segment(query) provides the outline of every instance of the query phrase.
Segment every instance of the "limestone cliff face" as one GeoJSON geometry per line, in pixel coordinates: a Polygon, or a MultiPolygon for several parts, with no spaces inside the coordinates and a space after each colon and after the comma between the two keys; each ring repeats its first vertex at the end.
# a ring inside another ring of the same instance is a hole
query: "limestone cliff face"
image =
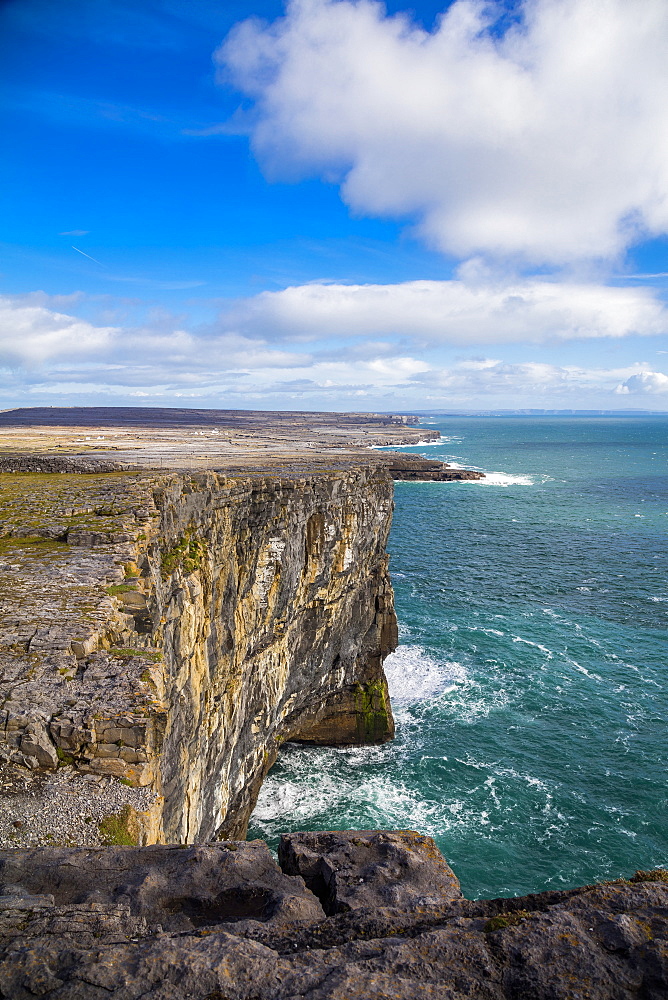
{"type": "Polygon", "coordinates": [[[263,776],[273,762],[281,742],[288,739],[347,744],[377,742],[391,738],[394,730],[381,660],[396,646],[396,625],[384,551],[391,514],[391,484],[367,469],[333,475],[221,483],[213,473],[187,481],[180,477],[155,494],[162,529],[146,552],[146,567],[165,656],[165,696],[169,706],[161,759],[161,779],[164,798],[163,829],[166,841],[202,841],[214,835],[238,836],[244,833],[263,776]]]}
{"type": "Polygon", "coordinates": [[[33,815],[51,816],[54,842],[87,843],[78,799],[84,780],[98,781],[96,805],[115,814],[121,801],[122,837],[141,842],[195,842],[218,836],[243,836],[262,780],[285,739],[332,744],[376,743],[393,737],[393,723],[381,661],[396,645],[396,626],[385,548],[392,510],[392,484],[384,470],[371,466],[300,475],[225,477],[215,473],[71,475],[57,473],[2,475],[6,503],[0,569],[4,614],[0,627],[1,696],[0,745],[11,767],[35,776],[55,776],[33,784],[27,804],[17,785],[5,800],[5,825],[16,815],[16,845],[43,843],[33,815]],[[61,808],[70,793],[71,816],[61,808]]]}

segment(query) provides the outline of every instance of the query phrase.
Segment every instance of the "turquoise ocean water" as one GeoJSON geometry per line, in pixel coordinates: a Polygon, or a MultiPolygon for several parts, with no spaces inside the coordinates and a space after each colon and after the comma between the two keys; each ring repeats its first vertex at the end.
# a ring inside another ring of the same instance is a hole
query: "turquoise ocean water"
{"type": "Polygon", "coordinates": [[[668,715],[668,417],[511,417],[507,418],[441,418],[424,422],[444,435],[440,445],[407,449],[493,474],[479,483],[398,483],[390,549],[401,645],[386,662],[397,725],[397,740],[384,746],[360,749],[286,747],[262,789],[249,834],[275,844],[281,831],[338,828],[413,828],[434,837],[472,899],[578,885],[668,863],[668,816],[666,722],[668,715]]]}

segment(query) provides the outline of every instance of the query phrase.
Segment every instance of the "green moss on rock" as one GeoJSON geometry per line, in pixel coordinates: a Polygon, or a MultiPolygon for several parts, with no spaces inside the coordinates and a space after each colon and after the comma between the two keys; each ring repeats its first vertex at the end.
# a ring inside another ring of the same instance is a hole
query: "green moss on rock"
{"type": "Polygon", "coordinates": [[[484,933],[490,933],[510,927],[515,926],[523,921],[530,916],[530,912],[523,910],[520,910],[512,912],[499,914],[486,921],[484,928],[484,933]]]}
{"type": "Polygon", "coordinates": [[[105,845],[126,846],[137,846],[138,838],[131,828],[132,812],[131,806],[127,805],[118,813],[103,817],[98,826],[100,837],[105,845]]]}
{"type": "Polygon", "coordinates": [[[358,737],[362,743],[376,743],[389,731],[390,727],[386,688],[382,681],[374,681],[366,684],[359,684],[354,693],[354,702],[357,719],[358,737]]]}
{"type": "Polygon", "coordinates": [[[206,552],[206,546],[203,540],[197,538],[193,530],[189,528],[178,543],[162,554],[161,561],[162,578],[166,579],[179,568],[187,575],[199,569],[206,552]]]}

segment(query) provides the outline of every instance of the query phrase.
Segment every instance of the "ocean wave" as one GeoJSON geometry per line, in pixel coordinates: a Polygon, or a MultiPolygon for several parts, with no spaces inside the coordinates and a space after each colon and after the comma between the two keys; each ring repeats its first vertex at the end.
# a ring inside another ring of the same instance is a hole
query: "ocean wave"
{"type": "Polygon", "coordinates": [[[534,480],[531,476],[507,474],[502,472],[484,472],[484,479],[471,481],[471,482],[486,486],[496,486],[505,487],[517,485],[524,486],[534,486],[534,480]]]}
{"type": "MultiPolygon", "coordinates": [[[[498,486],[504,487],[516,485],[531,486],[535,484],[535,477],[529,475],[517,474],[512,474],[501,472],[489,472],[470,464],[462,464],[458,461],[447,458],[447,462],[450,467],[454,469],[474,469],[472,470],[483,472],[485,478],[478,480],[471,480],[467,482],[473,485],[498,486]]],[[[550,477],[541,477],[541,482],[547,481],[550,477]]]]}
{"type": "Polygon", "coordinates": [[[538,649],[545,654],[548,658],[552,658],[553,652],[547,647],[542,644],[529,640],[523,638],[519,636],[513,636],[512,639],[513,643],[521,643],[538,649]]]}
{"type": "Polygon", "coordinates": [[[403,645],[395,652],[389,655],[383,664],[392,701],[398,704],[403,704],[429,700],[453,690],[456,685],[466,679],[466,672],[463,666],[455,661],[438,661],[432,657],[419,645],[403,645]]]}
{"type": "Polygon", "coordinates": [[[420,447],[439,446],[450,443],[460,443],[464,438],[454,435],[450,436],[442,435],[437,440],[421,440],[413,444],[396,446],[397,450],[403,451],[410,448],[420,447]]]}
{"type": "Polygon", "coordinates": [[[470,676],[465,671],[462,680],[446,689],[435,699],[433,704],[442,720],[452,720],[458,725],[471,725],[504,709],[515,697],[512,690],[513,685],[505,683],[502,675],[492,677],[478,678],[470,676]]]}
{"type": "Polygon", "coordinates": [[[435,440],[422,440],[412,443],[407,443],[399,445],[370,445],[366,446],[367,450],[382,450],[390,452],[397,451],[401,452],[415,448],[421,448],[433,446],[440,446],[451,441],[458,441],[462,438],[441,437],[435,440]]]}
{"type": "Polygon", "coordinates": [[[330,829],[334,822],[339,829],[415,829],[437,838],[447,836],[466,842],[470,836],[489,838],[508,827],[526,819],[525,809],[530,808],[535,838],[559,836],[569,824],[554,803],[554,785],[532,775],[499,765],[496,761],[482,762],[456,757],[449,766],[445,757],[423,758],[437,766],[431,780],[416,787],[412,782],[377,768],[366,771],[357,767],[353,755],[340,749],[291,747],[281,757],[281,774],[270,774],[263,784],[252,818],[253,834],[273,839],[285,830],[287,816],[293,829],[330,829]],[[461,766],[474,768],[455,794],[444,783],[449,772],[441,771],[439,777],[438,765],[461,771],[461,766]]]}

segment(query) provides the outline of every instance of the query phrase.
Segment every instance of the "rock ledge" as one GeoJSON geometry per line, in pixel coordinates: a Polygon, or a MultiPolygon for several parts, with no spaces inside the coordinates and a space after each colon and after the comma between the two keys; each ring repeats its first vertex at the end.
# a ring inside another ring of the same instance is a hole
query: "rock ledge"
{"type": "Polygon", "coordinates": [[[43,997],[53,1000],[375,1000],[662,1000],[668,995],[668,872],[637,873],[634,879],[513,899],[463,900],[456,878],[430,838],[408,831],[293,833],[283,839],[280,870],[262,841],[137,848],[13,850],[0,852],[0,997],[16,1000],[43,997]]]}

